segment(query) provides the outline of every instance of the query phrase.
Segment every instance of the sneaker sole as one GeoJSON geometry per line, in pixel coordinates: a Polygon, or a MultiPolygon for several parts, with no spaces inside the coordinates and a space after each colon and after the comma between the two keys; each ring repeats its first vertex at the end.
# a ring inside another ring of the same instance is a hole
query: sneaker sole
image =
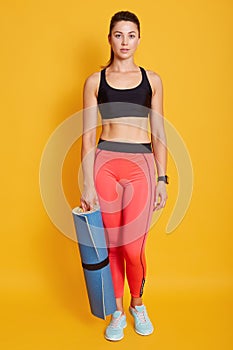
{"type": "Polygon", "coordinates": [[[106,340],[116,342],[121,340],[125,337],[123,336],[122,338],[116,339],[109,338],[105,336],[105,338],[106,340]]]}
{"type": "Polygon", "coordinates": [[[154,331],[154,330],[153,328],[152,332],[148,333],[142,333],[135,328],[134,327],[135,332],[140,335],[145,336],[151,335],[154,331]]]}

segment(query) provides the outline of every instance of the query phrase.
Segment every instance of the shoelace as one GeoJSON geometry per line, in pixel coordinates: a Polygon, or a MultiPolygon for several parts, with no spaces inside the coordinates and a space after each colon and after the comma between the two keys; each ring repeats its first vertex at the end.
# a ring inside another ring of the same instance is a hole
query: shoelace
{"type": "Polygon", "coordinates": [[[146,318],[145,311],[140,311],[142,312],[136,311],[136,313],[141,323],[146,323],[146,318]]]}
{"type": "Polygon", "coordinates": [[[110,327],[115,328],[117,328],[119,326],[120,320],[122,316],[121,314],[118,318],[112,318],[111,322],[110,323],[110,327]]]}

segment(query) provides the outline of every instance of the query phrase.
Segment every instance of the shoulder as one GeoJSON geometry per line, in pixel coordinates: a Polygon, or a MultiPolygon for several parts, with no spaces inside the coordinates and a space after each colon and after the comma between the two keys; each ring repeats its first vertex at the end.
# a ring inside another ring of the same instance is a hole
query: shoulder
{"type": "Polygon", "coordinates": [[[100,82],[101,71],[97,71],[89,75],[86,79],[84,83],[84,90],[93,91],[96,93],[98,91],[98,87],[100,82]]]}
{"type": "Polygon", "coordinates": [[[152,88],[153,94],[157,91],[160,90],[162,90],[163,87],[162,80],[161,76],[156,72],[153,72],[155,71],[145,69],[147,76],[152,88]]]}

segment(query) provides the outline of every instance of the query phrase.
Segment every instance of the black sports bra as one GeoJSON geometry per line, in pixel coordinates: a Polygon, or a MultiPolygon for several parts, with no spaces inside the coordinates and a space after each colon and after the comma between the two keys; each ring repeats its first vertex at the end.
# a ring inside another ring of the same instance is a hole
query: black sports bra
{"type": "Polygon", "coordinates": [[[145,69],[139,66],[142,75],[142,79],[140,83],[136,87],[132,88],[124,89],[119,89],[112,87],[107,83],[106,78],[106,68],[101,70],[101,75],[100,82],[97,99],[99,109],[102,119],[106,119],[122,117],[143,117],[147,118],[151,104],[152,90],[145,69]]]}

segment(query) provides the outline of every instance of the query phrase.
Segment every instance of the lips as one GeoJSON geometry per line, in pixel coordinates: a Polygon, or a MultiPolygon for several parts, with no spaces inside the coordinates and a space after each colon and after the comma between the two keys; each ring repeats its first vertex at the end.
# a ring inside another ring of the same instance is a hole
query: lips
{"type": "Polygon", "coordinates": [[[121,52],[125,53],[129,51],[129,49],[120,49],[121,52]]]}

